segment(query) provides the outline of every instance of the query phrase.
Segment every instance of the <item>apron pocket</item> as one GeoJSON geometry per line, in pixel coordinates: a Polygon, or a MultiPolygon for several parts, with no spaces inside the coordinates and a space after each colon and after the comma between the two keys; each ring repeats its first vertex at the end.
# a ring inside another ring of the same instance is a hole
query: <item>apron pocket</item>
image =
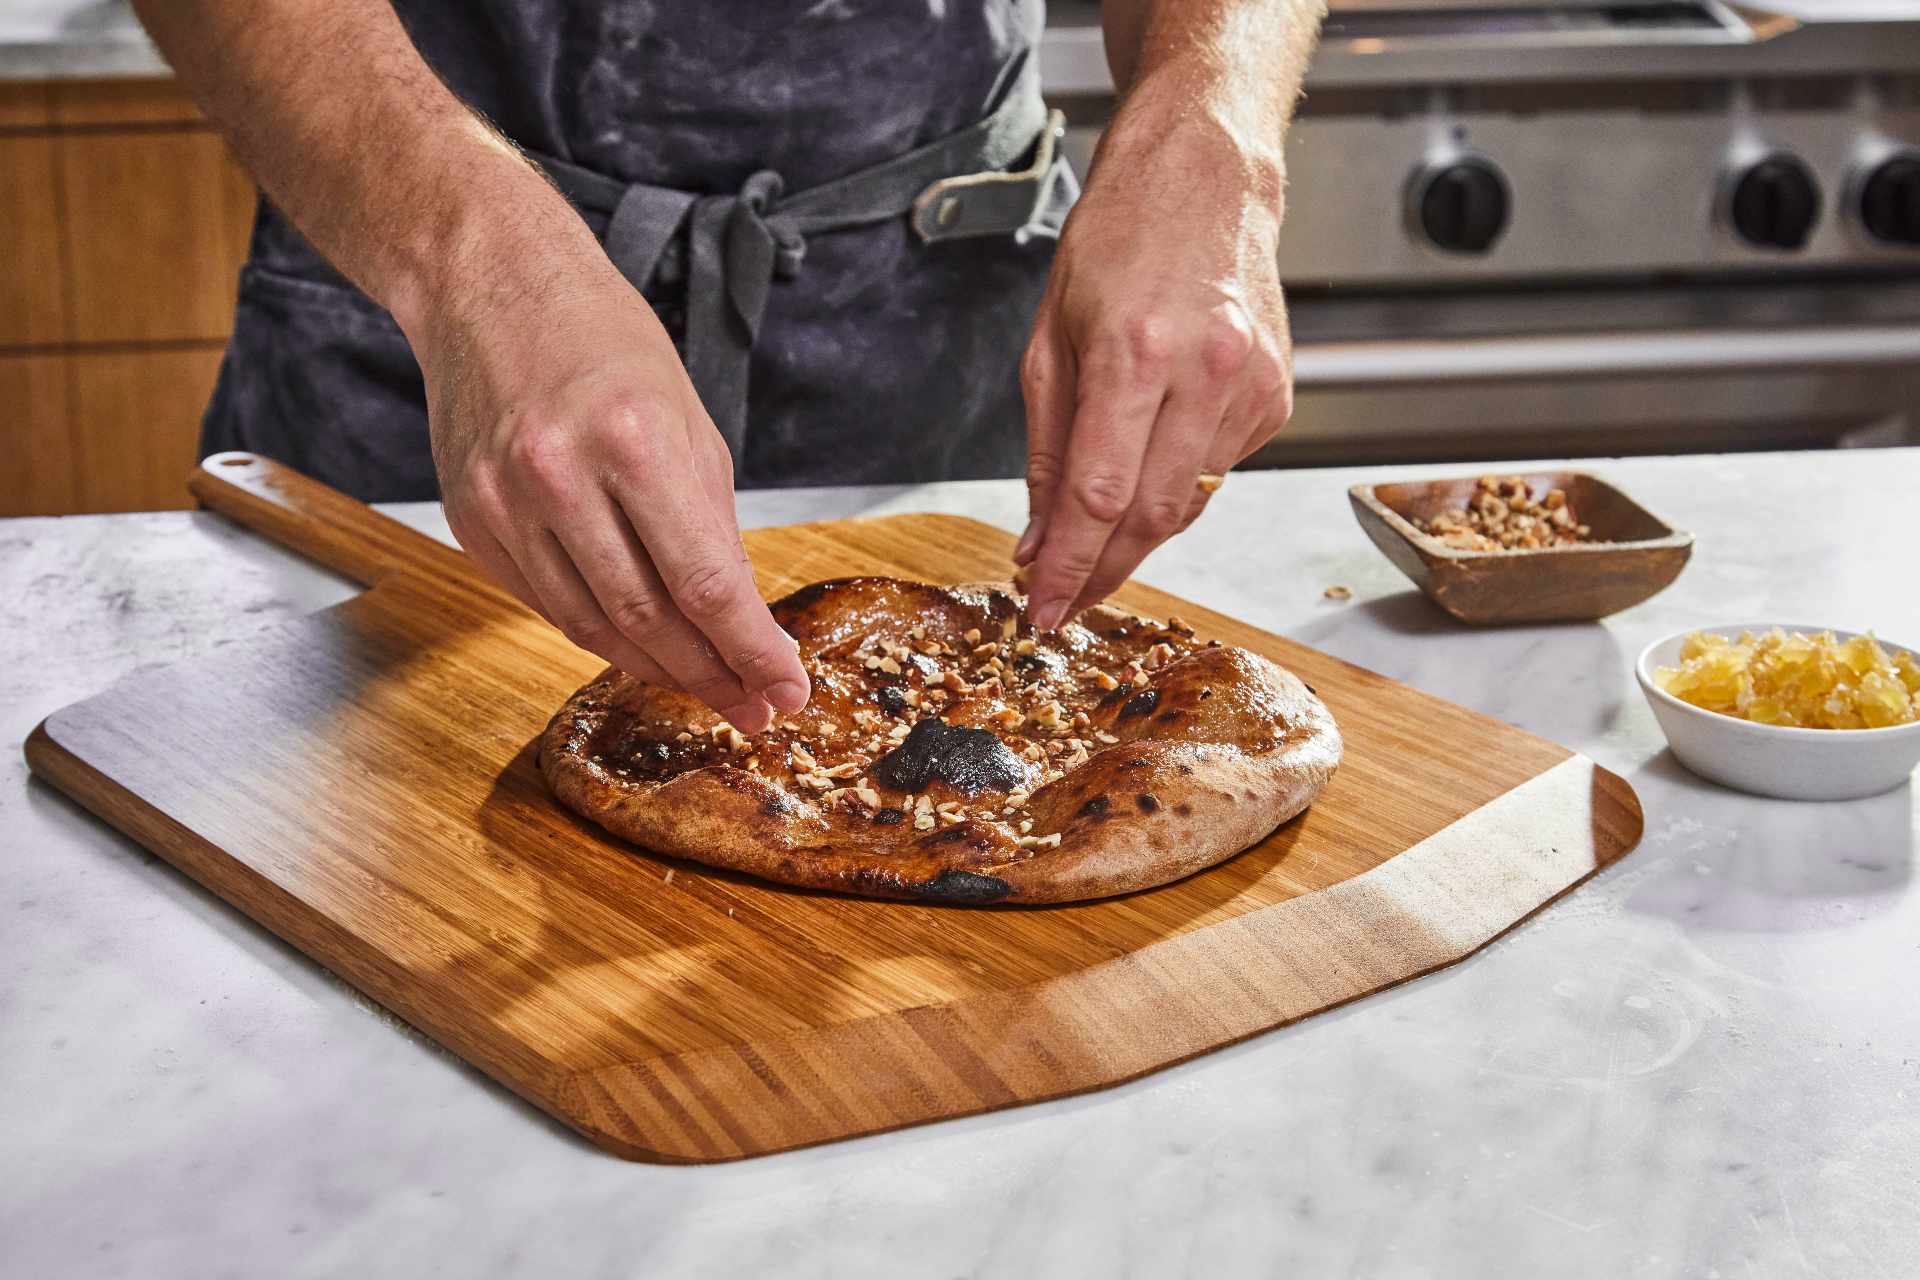
{"type": "Polygon", "coordinates": [[[423,377],[404,337],[388,313],[349,284],[296,276],[251,263],[242,268],[235,324],[212,401],[203,420],[202,453],[239,448],[272,457],[364,501],[431,499],[438,493],[428,440],[423,377]]]}

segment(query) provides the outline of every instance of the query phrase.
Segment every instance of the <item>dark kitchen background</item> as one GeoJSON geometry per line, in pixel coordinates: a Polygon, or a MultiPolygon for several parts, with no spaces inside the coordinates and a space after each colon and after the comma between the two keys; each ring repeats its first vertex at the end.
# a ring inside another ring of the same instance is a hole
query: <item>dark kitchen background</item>
{"type": "MultiPolygon", "coordinates": [[[[1696,452],[1920,443],[1920,4],[1894,0],[1491,4],[1475,0],[1336,1],[1289,144],[1290,195],[1282,254],[1296,345],[1297,410],[1293,424],[1253,465],[1696,452]]],[[[252,207],[251,187],[119,2],[19,0],[0,4],[0,396],[5,405],[0,516],[182,507],[202,407],[220,360],[252,207]]],[[[1055,2],[1042,58],[1048,98],[1069,114],[1071,151],[1083,173],[1113,99],[1093,4],[1055,2]]]]}

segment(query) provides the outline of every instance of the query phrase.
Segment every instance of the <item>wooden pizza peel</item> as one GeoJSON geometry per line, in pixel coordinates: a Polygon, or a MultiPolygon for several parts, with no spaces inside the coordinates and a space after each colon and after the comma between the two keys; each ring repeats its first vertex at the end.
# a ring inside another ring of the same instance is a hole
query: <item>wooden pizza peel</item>
{"type": "MultiPolygon", "coordinates": [[[[1643,830],[1640,803],[1624,780],[1565,748],[1146,586],[1128,584],[1116,603],[1262,653],[1297,672],[1332,709],[1346,741],[1342,767],[1313,808],[1240,857],[1184,881],[1124,898],[1062,907],[940,908],[796,891],[661,858],[605,835],[550,799],[531,746],[551,714],[600,665],[481,577],[461,553],[273,463],[247,455],[216,456],[190,482],[201,503],[369,587],[355,599],[171,667],[145,671],[47,718],[26,743],[33,771],[502,1083],[620,1156],[664,1162],[730,1159],[1102,1088],[1458,962],[1632,848],[1643,830]]],[[[1005,576],[1012,537],[955,516],[911,515],[753,530],[745,538],[768,598],[819,579],[863,572],[953,582],[1005,576]]]]}

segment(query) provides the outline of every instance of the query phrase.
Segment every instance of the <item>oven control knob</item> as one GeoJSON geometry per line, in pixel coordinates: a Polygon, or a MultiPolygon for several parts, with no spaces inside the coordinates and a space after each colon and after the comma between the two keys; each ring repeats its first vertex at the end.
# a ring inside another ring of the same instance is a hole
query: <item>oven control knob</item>
{"type": "Polygon", "coordinates": [[[1414,216],[1421,233],[1436,247],[1450,252],[1476,254],[1488,252],[1508,224],[1511,202],[1506,179],[1492,162],[1480,156],[1462,156],[1425,168],[1416,175],[1412,191],[1414,216]]]}
{"type": "Polygon", "coordinates": [[[1821,206],[1821,194],[1813,173],[1801,160],[1789,154],[1779,153],[1753,164],[1738,177],[1732,192],[1730,209],[1733,225],[1741,237],[1754,246],[1794,251],[1805,246],[1818,220],[1821,206]]]}
{"type": "Polygon", "coordinates": [[[1920,154],[1909,154],[1890,159],[1870,172],[1860,190],[1859,214],[1862,224],[1875,239],[1895,245],[1920,246],[1920,154]]]}

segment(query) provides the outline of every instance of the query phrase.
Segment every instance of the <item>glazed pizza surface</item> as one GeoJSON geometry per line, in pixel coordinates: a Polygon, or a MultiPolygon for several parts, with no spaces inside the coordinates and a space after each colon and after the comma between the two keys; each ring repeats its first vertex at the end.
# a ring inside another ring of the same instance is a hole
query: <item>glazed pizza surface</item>
{"type": "Polygon", "coordinates": [[[1339,763],[1341,740],[1328,710],[1298,678],[1250,651],[1201,640],[1180,620],[1153,621],[1099,606],[1052,632],[1036,633],[1023,620],[1023,599],[1002,583],[949,587],[870,576],[816,583],[773,604],[774,617],[795,641],[814,685],[810,705],[754,736],[743,735],[690,696],[611,670],[575,693],[541,738],[541,766],[561,802],[617,835],[662,853],[789,884],[879,897],[956,903],[1059,902],[1101,897],[1163,884],[1232,857],[1308,806],[1339,763]]]}

